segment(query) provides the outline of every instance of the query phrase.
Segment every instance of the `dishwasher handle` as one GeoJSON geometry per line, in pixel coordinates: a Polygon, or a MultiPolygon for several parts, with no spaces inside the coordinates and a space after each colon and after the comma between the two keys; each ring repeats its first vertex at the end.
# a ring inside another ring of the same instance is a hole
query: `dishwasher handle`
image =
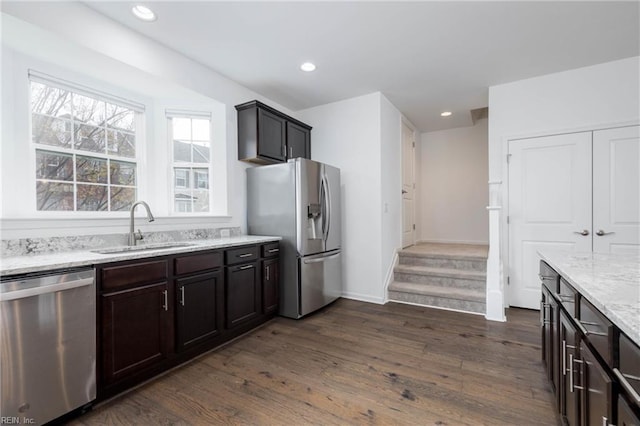
{"type": "Polygon", "coordinates": [[[90,277],[61,283],[41,286],[18,290],[15,290],[4,293],[0,293],[0,302],[8,301],[41,295],[90,285],[94,284],[94,277],[90,277]]]}

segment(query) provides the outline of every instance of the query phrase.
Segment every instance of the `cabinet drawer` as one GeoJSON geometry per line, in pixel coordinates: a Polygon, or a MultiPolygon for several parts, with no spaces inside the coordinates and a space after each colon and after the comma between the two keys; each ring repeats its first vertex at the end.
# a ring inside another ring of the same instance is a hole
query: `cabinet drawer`
{"type": "MultiPolygon", "coordinates": [[[[624,377],[626,382],[636,393],[640,395],[640,347],[636,346],[626,335],[620,333],[619,342],[619,371],[624,377]]],[[[640,409],[640,404],[638,408],[640,409]]]]}
{"type": "Polygon", "coordinates": [[[162,281],[166,281],[168,274],[168,264],[165,259],[160,261],[151,261],[119,266],[107,267],[101,269],[101,276],[100,291],[109,291],[140,284],[150,283],[162,281]]]}
{"type": "Polygon", "coordinates": [[[576,302],[578,294],[574,288],[563,278],[561,278],[559,284],[559,291],[557,294],[558,298],[562,305],[566,310],[573,319],[577,316],[576,307],[576,302]]]}
{"type": "Polygon", "coordinates": [[[275,257],[279,255],[279,245],[280,244],[277,242],[262,245],[261,249],[262,251],[262,257],[265,258],[271,257],[275,257]]]}
{"type": "Polygon", "coordinates": [[[544,261],[540,261],[539,277],[545,287],[554,295],[559,294],[559,286],[560,278],[559,274],[544,261]]]}
{"type": "Polygon", "coordinates": [[[250,262],[258,258],[258,253],[259,251],[257,246],[247,246],[239,248],[231,249],[226,251],[226,264],[231,265],[250,262]]]}
{"type": "Polygon", "coordinates": [[[613,367],[613,358],[612,354],[613,342],[613,324],[590,303],[584,297],[580,297],[580,305],[578,320],[578,325],[585,336],[591,345],[608,365],[613,367]]]}
{"type": "Polygon", "coordinates": [[[220,267],[223,265],[223,256],[221,251],[214,251],[216,252],[211,252],[178,257],[174,259],[175,274],[180,275],[202,271],[208,270],[220,267]]]}

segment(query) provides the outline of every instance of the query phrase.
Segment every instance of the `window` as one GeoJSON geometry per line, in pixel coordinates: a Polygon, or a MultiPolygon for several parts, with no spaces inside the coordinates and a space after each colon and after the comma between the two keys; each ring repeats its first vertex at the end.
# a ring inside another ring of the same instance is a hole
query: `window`
{"type": "Polygon", "coordinates": [[[179,213],[201,213],[210,212],[210,201],[211,197],[210,190],[211,164],[212,159],[211,152],[211,121],[210,116],[196,113],[174,113],[166,112],[169,120],[170,136],[172,147],[173,198],[174,212],[179,213]]]}
{"type": "Polygon", "coordinates": [[[136,198],[137,185],[136,136],[136,123],[139,119],[140,109],[122,105],[96,93],[53,81],[38,79],[32,77],[30,84],[31,98],[31,129],[32,141],[35,148],[36,174],[36,206],[39,211],[112,211],[128,210],[136,198]]]}

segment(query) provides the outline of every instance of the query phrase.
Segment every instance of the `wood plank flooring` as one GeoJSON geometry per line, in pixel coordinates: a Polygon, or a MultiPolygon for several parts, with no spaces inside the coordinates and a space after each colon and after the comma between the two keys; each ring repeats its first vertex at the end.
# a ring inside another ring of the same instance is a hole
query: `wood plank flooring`
{"type": "Polygon", "coordinates": [[[73,425],[193,425],[216,424],[295,425],[393,424],[400,425],[558,425],[551,392],[540,361],[540,335],[537,311],[509,309],[506,323],[489,322],[479,316],[393,303],[378,305],[342,299],[302,321],[279,318],[227,345],[165,375],[74,420],[73,425]]]}

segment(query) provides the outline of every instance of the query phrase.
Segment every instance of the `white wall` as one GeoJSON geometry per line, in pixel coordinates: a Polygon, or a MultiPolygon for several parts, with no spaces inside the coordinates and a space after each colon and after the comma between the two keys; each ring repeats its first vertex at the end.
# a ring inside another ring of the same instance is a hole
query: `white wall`
{"type": "MultiPolygon", "coordinates": [[[[505,210],[508,203],[508,178],[506,156],[509,139],[596,129],[638,123],[640,115],[640,57],[625,59],[524,80],[489,88],[489,181],[503,183],[492,185],[491,204],[502,204],[503,210],[500,226],[490,228],[491,235],[498,234],[500,243],[498,247],[491,245],[490,250],[499,251],[504,267],[508,267],[505,210]]],[[[504,278],[488,282],[487,317],[501,317],[505,301],[504,278]]]]}
{"type": "Polygon", "coordinates": [[[418,205],[417,218],[418,240],[428,242],[488,244],[489,230],[488,213],[486,209],[488,202],[488,120],[479,120],[474,126],[425,133],[421,134],[417,154],[417,166],[419,170],[417,184],[417,193],[418,205]]]}
{"type": "MultiPolygon", "coordinates": [[[[237,160],[237,123],[234,105],[254,99],[258,99],[282,111],[295,117],[295,113],[220,75],[210,69],[111,20],[80,3],[63,2],[2,2],[3,34],[8,27],[19,28],[25,31],[25,39],[20,48],[38,47],[33,42],[39,40],[43,45],[41,52],[50,49],[52,40],[77,46],[81,52],[104,55],[122,65],[120,74],[111,73],[114,80],[123,82],[127,80],[125,68],[133,68],[140,72],[146,73],[153,79],[166,81],[171,85],[177,85],[194,91],[224,104],[227,173],[228,207],[227,216],[183,219],[173,218],[161,218],[152,225],[154,230],[164,227],[173,229],[212,226],[241,226],[246,232],[246,190],[245,169],[250,166],[237,160]]],[[[33,236],[75,235],[94,230],[98,232],[120,232],[127,219],[100,219],[84,221],[70,225],[59,221],[52,227],[41,221],[28,221],[2,220],[3,238],[15,238],[33,236]]],[[[91,77],[102,78],[108,77],[103,69],[97,69],[91,77]]],[[[12,86],[4,86],[12,83],[3,76],[3,91],[12,86]]],[[[12,108],[7,103],[3,92],[3,109],[12,108]]],[[[78,61],[87,56],[79,52],[78,61]]],[[[11,125],[2,124],[12,132],[11,125]]],[[[2,152],[3,157],[11,152],[2,152]]]]}
{"type": "Polygon", "coordinates": [[[304,110],[298,112],[301,119],[313,127],[311,145],[312,159],[338,167],[341,171],[343,280],[345,297],[374,302],[382,303],[384,296],[381,284],[382,279],[379,267],[381,263],[381,176],[380,93],[371,94],[304,110]]]}
{"type": "Polygon", "coordinates": [[[402,121],[402,116],[400,112],[385,96],[381,95],[381,199],[382,203],[381,210],[381,276],[383,280],[383,296],[386,300],[386,286],[393,277],[394,257],[397,250],[401,248],[402,242],[402,147],[401,143],[402,121]]]}

